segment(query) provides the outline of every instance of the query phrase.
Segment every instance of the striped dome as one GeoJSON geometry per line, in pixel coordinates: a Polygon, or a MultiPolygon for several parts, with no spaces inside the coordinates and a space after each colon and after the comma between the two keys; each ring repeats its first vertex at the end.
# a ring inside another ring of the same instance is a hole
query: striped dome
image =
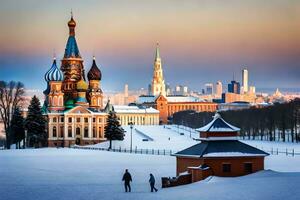
{"type": "Polygon", "coordinates": [[[63,74],[61,70],[57,67],[56,63],[56,59],[54,57],[53,63],[50,69],[46,72],[45,77],[45,79],[47,82],[52,81],[63,81],[63,74]]]}

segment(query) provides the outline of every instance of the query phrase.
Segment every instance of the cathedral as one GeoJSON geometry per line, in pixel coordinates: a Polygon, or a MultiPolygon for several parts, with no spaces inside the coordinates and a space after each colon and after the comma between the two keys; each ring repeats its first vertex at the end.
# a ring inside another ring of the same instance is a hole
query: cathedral
{"type": "Polygon", "coordinates": [[[100,84],[102,76],[101,72],[96,63],[95,57],[93,57],[93,62],[87,74],[87,80],[86,77],[85,70],[82,57],[81,57],[75,36],[75,31],[76,23],[72,15],[70,21],[68,22],[69,34],[63,58],[61,61],[61,65],[59,68],[55,57],[51,67],[46,73],[44,77],[47,83],[47,88],[44,92],[45,96],[45,101],[43,107],[43,111],[48,120],[48,146],[68,146],[76,144],[81,145],[94,144],[105,140],[104,135],[104,127],[106,122],[107,114],[111,108],[109,105],[103,108],[103,95],[100,84]]]}

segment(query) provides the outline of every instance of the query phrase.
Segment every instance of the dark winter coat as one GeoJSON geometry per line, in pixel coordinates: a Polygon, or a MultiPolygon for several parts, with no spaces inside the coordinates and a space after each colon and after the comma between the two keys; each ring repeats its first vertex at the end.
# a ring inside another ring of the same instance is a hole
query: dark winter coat
{"type": "Polygon", "coordinates": [[[126,182],[124,183],[128,183],[133,180],[132,179],[130,172],[129,174],[129,172],[125,172],[123,176],[123,179],[122,180],[126,182]]]}
{"type": "Polygon", "coordinates": [[[155,183],[155,179],[153,175],[151,175],[149,181],[150,184],[154,184],[155,183]]]}

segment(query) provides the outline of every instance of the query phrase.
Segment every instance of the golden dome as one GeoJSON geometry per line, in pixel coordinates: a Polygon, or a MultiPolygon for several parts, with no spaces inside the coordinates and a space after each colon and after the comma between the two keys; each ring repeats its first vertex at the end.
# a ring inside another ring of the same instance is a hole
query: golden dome
{"type": "Polygon", "coordinates": [[[77,82],[77,90],[88,90],[88,85],[82,78],[81,80],[77,82]]]}
{"type": "Polygon", "coordinates": [[[72,16],[69,22],[68,21],[68,26],[71,27],[75,27],[76,25],[76,23],[74,19],[73,18],[72,16]]]}

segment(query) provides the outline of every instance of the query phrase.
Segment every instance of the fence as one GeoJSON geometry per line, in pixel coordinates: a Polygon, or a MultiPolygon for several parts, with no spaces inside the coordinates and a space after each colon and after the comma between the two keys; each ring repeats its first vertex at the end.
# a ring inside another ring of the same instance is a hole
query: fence
{"type": "Polygon", "coordinates": [[[130,150],[131,149],[121,148],[114,148],[110,149],[106,148],[93,147],[75,146],[71,146],[71,148],[76,149],[94,150],[103,151],[118,152],[127,153],[140,154],[157,155],[165,155],[169,156],[172,155],[172,150],[168,150],[162,149],[164,150],[156,149],[137,149],[137,148],[130,150]]]}

